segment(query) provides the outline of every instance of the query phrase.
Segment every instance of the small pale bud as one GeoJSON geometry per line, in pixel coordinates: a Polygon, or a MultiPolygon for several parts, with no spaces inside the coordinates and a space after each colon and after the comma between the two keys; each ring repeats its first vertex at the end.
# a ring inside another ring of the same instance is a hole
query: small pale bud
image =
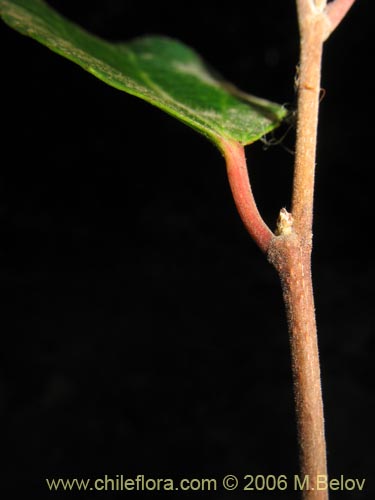
{"type": "Polygon", "coordinates": [[[284,207],[280,211],[277,221],[277,225],[275,233],[278,236],[291,234],[293,225],[293,219],[292,214],[288,212],[284,207]]]}

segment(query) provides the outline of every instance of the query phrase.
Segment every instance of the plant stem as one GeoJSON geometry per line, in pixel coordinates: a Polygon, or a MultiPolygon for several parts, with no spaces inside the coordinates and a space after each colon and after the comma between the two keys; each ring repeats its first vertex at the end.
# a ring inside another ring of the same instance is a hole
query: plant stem
{"type": "Polygon", "coordinates": [[[307,477],[307,483],[302,495],[303,500],[325,500],[329,497],[326,490],[317,491],[317,480],[319,475],[327,479],[325,435],[319,361],[313,292],[310,268],[310,251],[301,242],[301,240],[294,231],[288,234],[283,234],[273,239],[268,254],[269,261],[276,267],[281,279],[283,294],[287,315],[290,340],[299,447],[300,451],[300,477],[302,482],[307,477]]]}
{"type": "Polygon", "coordinates": [[[326,448],[320,370],[311,271],[311,253],[315,165],[320,88],[321,62],[324,42],[341,21],[355,0],[337,0],[327,5],[326,0],[296,0],[300,35],[300,60],[298,80],[297,132],[292,203],[292,213],[288,214],[285,210],[281,212],[277,232],[278,236],[271,241],[268,256],[270,262],[274,264],[280,275],[287,314],[290,338],[298,434],[300,451],[300,467],[302,479],[308,477],[307,487],[301,496],[305,500],[328,500],[328,489],[317,490],[317,480],[320,475],[327,481],[326,448]]]}
{"type": "Polygon", "coordinates": [[[282,226],[279,230],[280,236],[272,242],[268,256],[278,271],[281,279],[289,329],[300,457],[300,467],[301,479],[308,478],[302,497],[305,500],[328,500],[328,489],[317,490],[317,481],[319,476],[327,477],[325,434],[319,358],[311,272],[311,252],[315,164],[320,88],[321,61],[324,37],[327,31],[327,19],[324,12],[325,2],[315,4],[310,0],[297,0],[297,4],[300,33],[300,61],[298,79],[297,131],[291,221],[287,234],[282,226]]]}
{"type": "Polygon", "coordinates": [[[285,209],[281,209],[275,236],[269,229],[259,214],[250,187],[243,148],[239,144],[223,141],[221,145],[226,159],[229,179],[236,205],[243,221],[250,234],[278,271],[281,281],[289,328],[300,459],[301,484],[305,485],[302,495],[303,500],[328,500],[328,488],[318,488],[319,476],[325,485],[327,480],[326,448],[319,358],[311,270],[312,229],[315,165],[320,87],[321,63],[324,42],[341,21],[355,0],[335,0],[327,5],[327,0],[296,0],[300,33],[300,61],[298,78],[297,132],[291,215],[285,209]]]}
{"type": "Polygon", "coordinates": [[[314,14],[307,12],[305,6],[306,0],[297,0],[300,31],[300,59],[298,79],[297,129],[294,174],[292,205],[292,213],[294,221],[294,229],[301,239],[303,244],[311,245],[313,210],[314,179],[317,135],[321,65],[323,42],[323,35],[326,25],[325,18],[320,14],[314,14]]]}

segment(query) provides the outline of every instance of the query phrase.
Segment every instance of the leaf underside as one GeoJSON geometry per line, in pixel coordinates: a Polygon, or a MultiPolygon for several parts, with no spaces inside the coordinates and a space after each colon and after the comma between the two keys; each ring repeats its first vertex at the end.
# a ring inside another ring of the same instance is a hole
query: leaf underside
{"type": "Polygon", "coordinates": [[[244,93],[211,73],[197,54],[190,48],[175,40],[166,37],[150,36],[134,39],[126,43],[111,43],[92,35],[70,21],[64,18],[41,0],[0,0],[0,15],[6,23],[16,30],[35,39],[57,53],[76,63],[95,76],[109,85],[145,100],[172,115],[205,135],[220,147],[222,140],[233,140],[243,145],[250,144],[278,126],[286,113],[283,107],[271,102],[244,93]]]}

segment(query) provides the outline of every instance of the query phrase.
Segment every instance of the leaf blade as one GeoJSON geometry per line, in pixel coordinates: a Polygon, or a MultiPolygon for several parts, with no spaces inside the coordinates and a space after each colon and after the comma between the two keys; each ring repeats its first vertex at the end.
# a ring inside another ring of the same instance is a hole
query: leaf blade
{"type": "Polygon", "coordinates": [[[250,144],[278,126],[286,113],[283,107],[238,91],[234,86],[212,75],[198,54],[188,47],[177,41],[166,37],[149,37],[138,38],[126,43],[111,43],[94,36],[64,18],[41,0],[0,0],[0,13],[6,23],[21,33],[35,39],[55,52],[74,62],[107,84],[147,101],[179,119],[205,135],[220,147],[222,138],[238,142],[243,145],[250,144]]]}

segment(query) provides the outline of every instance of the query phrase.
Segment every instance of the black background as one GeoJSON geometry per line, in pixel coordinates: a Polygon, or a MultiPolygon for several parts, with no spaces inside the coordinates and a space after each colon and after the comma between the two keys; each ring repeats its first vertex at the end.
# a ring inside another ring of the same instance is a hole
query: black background
{"type": "MultiPolygon", "coordinates": [[[[1,406],[5,417],[2,451],[6,461],[1,488],[13,488],[6,498],[14,498],[20,488],[33,498],[56,498],[59,494],[47,492],[44,477],[93,477],[144,474],[149,477],[221,477],[226,474],[285,474],[291,478],[298,470],[288,339],[278,278],[245,231],[234,208],[221,156],[205,138],[144,102],[106,86],[71,63],[2,25],[2,193],[0,201],[2,224],[1,264],[2,310],[1,406]]],[[[315,212],[313,266],[325,406],[329,469],[331,477],[367,478],[365,493],[332,493],[332,498],[373,498],[373,363],[374,335],[372,295],[374,275],[372,236],[373,226],[373,76],[373,12],[370,1],[360,0],[325,47],[322,83],[326,93],[321,106],[315,212]]],[[[54,1],[49,3],[90,31],[116,41],[150,33],[172,35],[195,48],[217,70],[246,91],[292,106],[295,98],[293,82],[298,56],[298,38],[293,0],[220,4],[216,2],[54,1]]],[[[281,145],[265,149],[260,142],[246,149],[257,202],[267,223],[273,227],[280,207],[289,206],[293,156],[285,149],[293,147],[293,129],[281,145]]],[[[224,492],[201,494],[206,498],[299,498],[291,489],[284,493],[224,492]]],[[[107,492],[90,496],[108,498],[132,494],[107,492]]],[[[183,498],[196,498],[200,495],[185,493],[183,498]]]]}

